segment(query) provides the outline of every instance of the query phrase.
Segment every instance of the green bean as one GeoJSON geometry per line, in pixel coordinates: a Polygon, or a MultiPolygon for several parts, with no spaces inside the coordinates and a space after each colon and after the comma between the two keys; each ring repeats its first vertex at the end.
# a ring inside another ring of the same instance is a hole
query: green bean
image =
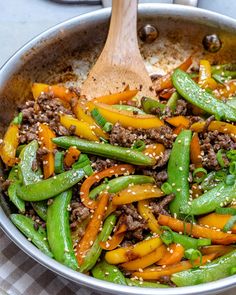
{"type": "Polygon", "coordinates": [[[87,140],[81,139],[75,136],[64,136],[58,137],[53,139],[53,142],[59,146],[67,149],[71,146],[75,146],[82,152],[95,155],[126,162],[131,164],[138,165],[151,166],[155,164],[155,159],[149,157],[140,152],[127,148],[115,146],[110,144],[92,142],[87,140]]]}
{"type": "Polygon", "coordinates": [[[104,222],[102,230],[98,235],[92,246],[88,252],[87,253],[84,259],[82,264],[79,269],[80,272],[86,272],[93,268],[101,254],[102,250],[102,249],[99,244],[102,240],[104,242],[107,240],[111,233],[115,225],[117,219],[116,215],[112,214],[113,215],[108,216],[104,222]]]}
{"type": "Polygon", "coordinates": [[[52,177],[45,180],[42,180],[38,182],[20,187],[21,188],[18,188],[17,193],[21,199],[28,201],[40,201],[55,197],[55,196],[68,189],[75,185],[77,183],[84,177],[85,173],[82,169],[72,169],[70,170],[62,173],[52,177]]]}
{"type": "Polygon", "coordinates": [[[29,240],[39,248],[42,252],[50,257],[54,257],[50,250],[47,240],[46,236],[46,232],[40,225],[37,231],[34,226],[35,222],[30,218],[20,214],[11,214],[10,217],[11,220],[16,226],[28,239],[29,240]]]}
{"type": "Polygon", "coordinates": [[[17,192],[18,187],[22,186],[21,185],[21,183],[18,177],[18,166],[14,166],[11,170],[7,179],[11,181],[10,187],[9,185],[8,190],[8,194],[9,198],[14,205],[18,208],[20,212],[24,213],[25,211],[25,202],[21,199],[18,197],[17,192]]]}
{"type": "Polygon", "coordinates": [[[201,266],[201,268],[192,269],[176,273],[171,276],[171,280],[179,287],[187,286],[191,286],[203,283],[205,283],[217,280],[231,275],[231,270],[236,264],[236,250],[233,251],[225,255],[218,258],[211,262],[206,264],[206,265],[201,266]]]}
{"type": "Polygon", "coordinates": [[[43,220],[46,221],[47,219],[47,210],[48,206],[47,205],[47,201],[45,200],[46,201],[31,202],[31,204],[33,208],[36,212],[39,217],[43,220]]]}
{"type": "Polygon", "coordinates": [[[130,185],[131,184],[136,184],[153,183],[155,182],[154,178],[150,177],[151,176],[139,175],[131,175],[127,176],[123,176],[115,178],[109,181],[98,186],[92,190],[91,191],[89,195],[89,196],[91,199],[95,199],[98,194],[103,191],[106,190],[110,193],[116,193],[124,189],[130,185]]]}
{"type": "Polygon", "coordinates": [[[236,121],[236,109],[231,107],[220,100],[215,98],[214,96],[198,86],[198,84],[191,79],[188,74],[183,71],[179,69],[176,69],[172,76],[173,85],[177,90],[180,95],[186,100],[192,104],[204,110],[210,114],[214,115],[217,119],[221,119],[225,120],[236,121]]]}
{"type": "Polygon", "coordinates": [[[181,212],[188,214],[199,215],[204,214],[215,211],[217,209],[215,208],[226,206],[226,205],[231,203],[236,197],[236,182],[232,185],[227,185],[226,183],[222,182],[215,187],[203,194],[199,197],[193,200],[190,205],[189,208],[184,207],[181,207],[181,212]]]}
{"type": "Polygon", "coordinates": [[[159,283],[144,281],[136,280],[138,279],[133,280],[126,278],[126,282],[128,286],[135,286],[145,288],[170,288],[168,287],[170,286],[166,285],[159,283]]]}
{"type": "Polygon", "coordinates": [[[192,134],[190,130],[183,130],[177,137],[175,141],[171,152],[167,170],[168,174],[168,182],[172,187],[175,195],[175,199],[170,203],[170,212],[179,216],[180,214],[180,207],[187,207],[189,199],[189,183],[188,179],[189,175],[190,150],[190,146],[191,138],[192,134]]]}
{"type": "Polygon", "coordinates": [[[165,107],[165,105],[160,102],[156,99],[154,99],[147,97],[142,97],[141,101],[142,109],[143,109],[145,113],[150,114],[156,113],[155,111],[156,109],[160,109],[160,111],[164,111],[165,107]]]}
{"type": "Polygon", "coordinates": [[[73,250],[72,239],[71,240],[69,221],[69,214],[68,207],[70,203],[72,195],[72,190],[68,190],[60,194],[54,198],[52,204],[48,205],[47,218],[47,229],[48,241],[55,259],[65,265],[71,268],[76,270],[78,267],[77,261],[73,250]]]}
{"type": "Polygon", "coordinates": [[[133,106],[127,105],[117,104],[119,105],[112,105],[112,108],[119,110],[123,111],[122,110],[133,112],[137,113],[135,114],[145,115],[146,113],[142,111],[142,110],[138,108],[133,106]]]}
{"type": "Polygon", "coordinates": [[[119,269],[117,266],[108,264],[108,263],[104,261],[100,261],[92,270],[92,274],[95,278],[114,283],[122,285],[127,285],[125,278],[123,274],[119,269]]]}

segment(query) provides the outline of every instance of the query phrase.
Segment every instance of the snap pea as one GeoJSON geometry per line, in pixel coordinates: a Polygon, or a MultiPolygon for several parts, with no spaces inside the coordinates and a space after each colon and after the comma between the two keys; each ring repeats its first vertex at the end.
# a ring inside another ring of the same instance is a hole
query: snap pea
{"type": "Polygon", "coordinates": [[[39,201],[37,202],[31,202],[31,204],[33,208],[36,212],[39,217],[43,220],[46,221],[47,219],[47,210],[48,206],[47,205],[47,201],[39,201]]]}
{"type": "MultiPolygon", "coordinates": [[[[39,167],[35,172],[32,168],[34,161],[36,161],[36,157],[38,148],[38,143],[35,139],[24,147],[23,147],[21,151],[19,156],[20,160],[19,167],[19,175],[22,180],[23,184],[26,185],[32,184],[36,182],[41,181],[42,173],[41,169],[39,167]]],[[[38,202],[32,202],[31,204],[34,209],[38,215],[40,217],[44,220],[46,220],[47,203],[45,202],[36,203],[38,202]]],[[[20,189],[19,185],[16,189],[20,189]]]]}
{"type": "Polygon", "coordinates": [[[204,265],[199,268],[192,269],[176,273],[171,276],[171,280],[179,287],[194,285],[205,283],[217,280],[231,275],[231,271],[232,269],[236,264],[236,250],[233,251],[225,255],[218,258],[211,262],[204,265]]]}
{"type": "Polygon", "coordinates": [[[180,99],[180,94],[179,96],[178,92],[174,92],[169,99],[166,104],[167,108],[168,107],[173,111],[175,111],[178,99],[180,99]]]}
{"type": "Polygon", "coordinates": [[[23,144],[21,146],[20,144],[17,148],[16,153],[17,158],[19,156],[22,150],[26,145],[27,144],[23,144]]]}
{"type": "Polygon", "coordinates": [[[110,193],[116,193],[129,186],[129,184],[136,184],[153,183],[155,182],[154,178],[149,176],[141,175],[131,175],[127,176],[123,176],[115,178],[109,181],[98,186],[92,190],[91,191],[89,195],[89,196],[91,199],[95,199],[98,194],[103,191],[106,190],[110,193]]]}
{"type": "Polygon", "coordinates": [[[72,169],[70,170],[62,173],[47,179],[31,184],[19,187],[17,191],[17,193],[21,199],[28,201],[40,201],[48,199],[54,197],[64,191],[70,188],[80,181],[83,177],[84,177],[85,173],[82,169],[72,169]]]}
{"type": "Polygon", "coordinates": [[[161,238],[164,242],[165,244],[165,236],[170,237],[169,241],[168,245],[169,244],[173,243],[180,244],[186,249],[196,249],[200,247],[207,246],[211,245],[211,240],[209,239],[204,238],[200,239],[196,239],[189,236],[177,233],[168,228],[168,231],[165,231],[166,227],[164,227],[164,230],[162,234],[161,233],[161,238]]]}
{"type": "Polygon", "coordinates": [[[73,250],[72,239],[71,240],[69,221],[69,214],[68,207],[70,203],[72,195],[72,190],[68,190],[60,194],[54,198],[52,204],[48,205],[47,218],[47,229],[48,241],[55,259],[65,265],[71,268],[76,270],[78,267],[77,261],[73,250]]]}
{"type": "Polygon", "coordinates": [[[186,100],[192,104],[204,110],[210,114],[214,115],[218,119],[222,119],[236,122],[236,110],[222,101],[214,97],[214,96],[198,86],[198,84],[193,81],[187,73],[179,69],[176,69],[172,76],[173,85],[177,90],[180,95],[186,100]]]}
{"type": "Polygon", "coordinates": [[[165,284],[150,282],[146,281],[142,281],[135,279],[137,280],[133,280],[126,278],[126,282],[128,286],[135,286],[145,288],[166,288],[170,287],[167,285],[163,285],[165,284]]]}
{"type": "Polygon", "coordinates": [[[226,205],[231,203],[236,197],[236,182],[232,185],[227,185],[226,183],[222,182],[215,187],[200,196],[192,201],[188,208],[184,207],[181,207],[181,212],[188,214],[199,215],[204,214],[215,211],[217,209],[215,208],[226,206],[226,205]]]}
{"type": "Polygon", "coordinates": [[[92,270],[92,274],[95,278],[114,283],[122,285],[127,285],[126,280],[123,274],[119,269],[117,266],[111,265],[109,264],[105,261],[100,261],[92,270]]]}
{"type": "Polygon", "coordinates": [[[190,146],[191,138],[192,134],[190,130],[183,130],[177,137],[173,145],[169,160],[167,169],[168,175],[168,182],[172,187],[175,195],[175,199],[170,203],[170,213],[180,215],[180,207],[187,207],[189,199],[189,184],[188,180],[189,174],[190,150],[190,146]]]}
{"type": "Polygon", "coordinates": [[[224,226],[223,229],[224,233],[225,232],[231,231],[236,222],[236,216],[232,216],[224,226]]]}
{"type": "Polygon", "coordinates": [[[34,226],[34,222],[32,219],[21,214],[11,214],[10,217],[11,220],[16,226],[28,239],[29,240],[39,248],[42,252],[50,257],[54,257],[49,247],[46,236],[46,231],[40,225],[37,231],[34,226]]]}
{"type": "Polygon", "coordinates": [[[20,212],[24,213],[25,211],[25,203],[23,200],[18,197],[17,192],[18,187],[20,187],[21,183],[18,177],[18,166],[14,166],[11,170],[7,179],[11,181],[10,187],[9,185],[8,190],[8,194],[9,198],[14,205],[18,208],[20,212]]]}
{"type": "Polygon", "coordinates": [[[37,171],[33,171],[32,168],[34,161],[36,161],[36,155],[38,148],[38,142],[34,139],[33,141],[26,145],[22,150],[19,156],[20,160],[19,167],[19,176],[22,180],[23,184],[26,185],[31,184],[35,182],[40,181],[42,176],[41,169],[37,169],[37,171]]]}
{"type": "Polygon", "coordinates": [[[101,254],[102,250],[102,249],[99,244],[102,241],[106,241],[110,235],[115,225],[117,219],[116,215],[112,214],[113,215],[108,216],[104,222],[102,230],[98,235],[95,241],[90,249],[87,253],[82,264],[79,268],[80,273],[81,272],[86,272],[93,268],[101,254]]]}
{"type": "Polygon", "coordinates": [[[143,115],[147,114],[140,109],[136,107],[127,105],[117,104],[119,105],[112,105],[112,108],[119,110],[123,111],[122,110],[138,113],[136,114],[139,114],[143,115]]]}
{"type": "Polygon", "coordinates": [[[156,113],[155,111],[156,109],[160,109],[160,111],[164,111],[165,107],[165,105],[158,101],[158,100],[147,97],[142,97],[141,102],[142,109],[143,109],[145,113],[150,114],[156,113]]]}
{"type": "Polygon", "coordinates": [[[235,97],[233,98],[234,97],[231,98],[226,101],[226,104],[233,108],[236,108],[236,98],[235,97]]]}
{"type": "Polygon", "coordinates": [[[64,158],[64,153],[62,152],[57,151],[55,154],[54,169],[56,174],[58,174],[64,172],[64,162],[63,164],[64,158]]]}
{"type": "Polygon", "coordinates": [[[53,142],[59,146],[67,149],[71,146],[75,146],[82,152],[86,153],[100,156],[125,162],[132,164],[137,165],[151,166],[155,164],[155,159],[149,157],[140,152],[127,148],[115,146],[110,144],[102,143],[98,143],[86,140],[73,136],[64,136],[58,137],[53,139],[53,142]]]}

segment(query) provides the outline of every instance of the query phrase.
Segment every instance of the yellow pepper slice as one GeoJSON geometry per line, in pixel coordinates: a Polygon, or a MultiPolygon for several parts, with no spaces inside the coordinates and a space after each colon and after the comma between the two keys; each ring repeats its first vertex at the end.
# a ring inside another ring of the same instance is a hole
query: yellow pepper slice
{"type": "Polygon", "coordinates": [[[99,97],[92,100],[93,102],[97,102],[106,104],[111,105],[115,104],[119,104],[120,102],[127,101],[133,98],[138,92],[138,90],[125,90],[125,91],[118,93],[116,93],[99,97]]]}
{"type": "Polygon", "coordinates": [[[149,207],[149,200],[142,200],[138,202],[137,208],[140,215],[145,219],[150,230],[154,233],[160,233],[160,227],[157,221],[157,220],[149,207]]]}
{"type": "Polygon", "coordinates": [[[143,269],[157,262],[165,255],[166,251],[166,247],[163,245],[161,245],[161,246],[155,249],[155,250],[148,254],[140,258],[130,261],[121,264],[122,268],[132,271],[135,270],[143,269]]]}
{"type": "Polygon", "coordinates": [[[16,156],[16,150],[18,146],[19,142],[19,129],[18,125],[12,123],[8,128],[4,136],[3,141],[1,145],[0,151],[0,155],[4,163],[8,166],[14,166],[17,161],[16,156]]]}
{"type": "MultiPolygon", "coordinates": [[[[205,225],[210,227],[214,227],[222,230],[226,224],[232,216],[227,214],[222,214],[212,213],[198,219],[198,223],[201,225],[205,225]]],[[[231,230],[233,232],[231,233],[236,233],[236,225],[234,225],[231,230]]]]}
{"type": "MultiPolygon", "coordinates": [[[[220,133],[229,134],[235,141],[236,139],[236,126],[233,125],[229,123],[218,121],[212,121],[209,125],[207,129],[207,130],[212,131],[218,130],[220,133]]],[[[197,122],[193,124],[192,124],[190,129],[195,132],[201,132],[204,130],[205,122],[203,121],[204,122],[200,121],[202,122],[197,122]]]]}
{"type": "Polygon", "coordinates": [[[211,76],[211,66],[208,60],[200,60],[199,76],[199,80],[198,82],[201,87],[206,89],[207,88],[214,89],[217,87],[217,83],[211,76]]]}
{"type": "Polygon", "coordinates": [[[106,252],[105,257],[106,261],[111,264],[118,264],[122,263],[142,257],[150,253],[160,246],[161,246],[162,242],[162,240],[158,237],[154,237],[149,239],[140,242],[132,246],[118,248],[114,250],[106,252]]]}
{"type": "Polygon", "coordinates": [[[106,139],[110,138],[109,137],[108,134],[103,131],[100,126],[99,127],[90,115],[86,114],[82,107],[81,107],[78,102],[73,108],[73,111],[76,116],[78,119],[87,123],[91,126],[90,127],[98,137],[102,137],[106,139]]]}
{"type": "Polygon", "coordinates": [[[120,205],[127,204],[146,199],[155,198],[164,196],[164,193],[157,187],[151,184],[143,184],[141,185],[135,185],[127,188],[119,192],[118,194],[114,196],[112,200],[112,204],[116,205],[120,205]]]}
{"type": "Polygon", "coordinates": [[[134,115],[131,113],[127,111],[122,110],[122,111],[114,109],[111,106],[99,103],[94,103],[90,101],[86,104],[91,112],[94,108],[97,108],[101,114],[107,121],[112,123],[114,124],[118,122],[123,126],[126,127],[142,128],[146,129],[153,128],[157,128],[163,125],[163,123],[160,119],[155,116],[151,115],[134,115]]]}
{"type": "Polygon", "coordinates": [[[77,119],[69,115],[60,114],[60,121],[62,125],[68,129],[72,126],[75,126],[75,135],[79,136],[86,139],[94,141],[98,141],[99,140],[98,138],[93,131],[88,123],[80,121],[77,119]]]}
{"type": "Polygon", "coordinates": [[[167,122],[171,125],[175,127],[179,127],[181,125],[185,127],[186,128],[188,128],[190,124],[190,123],[189,119],[183,116],[177,116],[173,117],[170,117],[165,119],[166,123],[167,122]]]}

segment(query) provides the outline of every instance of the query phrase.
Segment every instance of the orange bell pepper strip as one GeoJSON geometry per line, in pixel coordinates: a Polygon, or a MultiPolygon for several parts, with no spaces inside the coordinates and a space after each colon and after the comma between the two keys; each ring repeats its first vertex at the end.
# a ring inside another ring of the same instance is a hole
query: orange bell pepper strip
{"type": "Polygon", "coordinates": [[[71,167],[75,162],[76,161],[77,161],[81,152],[75,147],[73,146],[71,146],[66,153],[64,159],[64,163],[67,167],[71,167]]]}
{"type": "Polygon", "coordinates": [[[46,179],[53,175],[54,173],[54,150],[56,146],[52,141],[52,138],[55,138],[56,136],[55,134],[48,125],[40,123],[39,127],[38,128],[38,135],[41,147],[46,149],[48,152],[45,156],[44,154],[42,158],[43,160],[43,170],[44,178],[46,179]]]}
{"type": "Polygon", "coordinates": [[[203,238],[207,238],[211,239],[213,243],[217,244],[221,244],[225,245],[235,243],[236,241],[236,234],[232,234],[226,233],[209,228],[199,225],[195,224],[187,223],[169,216],[162,215],[160,214],[158,219],[158,223],[161,225],[169,226],[171,229],[177,232],[187,232],[185,233],[190,234],[194,237],[198,238],[202,237],[203,238]]]}
{"type": "Polygon", "coordinates": [[[109,168],[94,174],[88,177],[82,184],[80,191],[81,201],[84,205],[85,206],[90,209],[95,209],[97,206],[97,201],[89,198],[89,191],[92,185],[93,185],[98,182],[107,177],[111,177],[115,175],[120,175],[133,173],[135,169],[132,165],[123,164],[121,165],[113,166],[109,168]]]}
{"type": "Polygon", "coordinates": [[[210,245],[212,246],[207,246],[201,247],[201,249],[200,250],[203,255],[206,255],[214,253],[218,253],[220,257],[221,256],[224,255],[234,250],[236,248],[233,246],[217,245],[210,245]]]}
{"type": "Polygon", "coordinates": [[[200,60],[199,77],[198,83],[201,87],[206,89],[207,88],[214,89],[217,87],[217,83],[211,76],[211,66],[208,60],[200,60]]]}
{"type": "Polygon", "coordinates": [[[134,245],[127,247],[121,247],[111,251],[106,252],[105,257],[105,259],[108,263],[113,264],[118,264],[126,262],[143,257],[152,252],[157,248],[162,245],[162,240],[158,237],[152,237],[154,238],[147,239],[140,242],[134,245]]]}
{"type": "Polygon", "coordinates": [[[95,134],[93,130],[91,129],[89,124],[85,122],[80,121],[70,115],[61,114],[60,117],[60,123],[65,127],[68,129],[72,126],[76,127],[75,128],[74,134],[85,139],[87,139],[93,141],[99,141],[99,139],[95,134]]]}
{"type": "MultiPolygon", "coordinates": [[[[160,91],[164,89],[173,87],[172,81],[171,78],[173,71],[171,71],[171,72],[162,77],[155,82],[154,83],[154,88],[158,91],[160,91]]],[[[184,61],[181,65],[176,68],[178,68],[184,71],[188,71],[186,70],[191,66],[192,62],[192,57],[190,56],[189,58],[184,61]]]]}
{"type": "Polygon", "coordinates": [[[180,134],[181,131],[186,129],[182,124],[180,125],[173,130],[173,134],[177,134],[176,135],[180,134]]]}
{"type": "Polygon", "coordinates": [[[38,96],[39,97],[42,92],[47,93],[52,93],[55,98],[58,98],[68,103],[70,103],[72,99],[72,98],[76,98],[78,97],[77,94],[64,86],[56,85],[51,85],[40,83],[33,83],[32,87],[32,91],[34,99],[37,100],[38,96]]]}
{"type": "Polygon", "coordinates": [[[112,204],[112,203],[111,201],[108,205],[107,212],[106,210],[105,218],[109,216],[109,215],[115,211],[116,211],[117,207],[117,206],[112,204]]]}
{"type": "Polygon", "coordinates": [[[0,147],[0,155],[2,159],[3,162],[8,166],[14,166],[17,162],[16,154],[16,150],[18,146],[19,142],[19,126],[16,124],[11,123],[6,132],[3,138],[3,140],[0,147]]]}
{"type": "MultiPolygon", "coordinates": [[[[218,121],[212,121],[209,125],[207,129],[209,131],[213,131],[217,130],[218,132],[230,135],[234,140],[235,142],[236,140],[236,126],[229,123],[218,121]]],[[[197,122],[191,125],[190,129],[195,132],[201,132],[204,130],[205,122],[200,121],[202,122],[197,122]]]]}
{"type": "MultiPolygon", "coordinates": [[[[227,214],[222,214],[212,213],[207,215],[206,215],[198,219],[198,223],[201,225],[209,226],[210,227],[219,229],[223,229],[226,224],[232,216],[227,214]]],[[[236,225],[234,225],[231,230],[233,232],[231,233],[236,233],[236,225]]]]}
{"type": "MultiPolygon", "coordinates": [[[[156,267],[150,267],[145,269],[141,272],[133,272],[132,277],[144,278],[142,279],[147,280],[157,280],[161,278],[159,277],[165,276],[169,276],[175,273],[193,268],[193,266],[200,265],[200,260],[199,258],[193,262],[195,263],[193,264],[189,261],[182,261],[176,264],[170,265],[164,268],[162,266],[156,267]]],[[[217,256],[215,252],[212,254],[202,256],[201,266],[212,260],[217,256]]]]}
{"type": "Polygon", "coordinates": [[[94,102],[103,103],[109,105],[119,104],[120,102],[124,102],[132,99],[138,92],[138,90],[129,90],[129,89],[122,92],[118,93],[116,93],[112,94],[95,98],[91,101],[94,102]]]}
{"type": "Polygon", "coordinates": [[[154,185],[150,184],[140,184],[142,185],[137,185],[131,186],[123,190],[118,193],[113,197],[112,202],[115,205],[122,205],[131,203],[146,199],[155,198],[164,196],[164,194],[159,188],[154,185]]]}
{"type": "Polygon", "coordinates": [[[231,80],[231,81],[224,83],[224,85],[223,87],[219,87],[213,91],[213,93],[216,97],[220,99],[225,98],[229,98],[236,95],[236,80],[231,80]]]}
{"type": "Polygon", "coordinates": [[[102,249],[107,250],[113,250],[118,247],[123,240],[125,236],[127,230],[127,226],[124,222],[124,217],[122,214],[118,222],[117,229],[114,233],[114,235],[106,241],[101,241],[99,244],[102,249]]]}
{"type": "Polygon", "coordinates": [[[114,124],[118,122],[124,127],[130,127],[147,129],[152,128],[157,128],[163,125],[164,124],[160,119],[155,116],[151,115],[135,115],[128,111],[121,110],[117,110],[108,105],[103,104],[99,103],[92,103],[91,101],[86,104],[91,112],[94,108],[97,108],[102,116],[109,122],[114,124]]]}
{"type": "Polygon", "coordinates": [[[91,219],[88,224],[85,230],[85,232],[82,238],[77,245],[76,249],[77,255],[77,260],[79,265],[81,265],[86,254],[93,244],[96,238],[100,228],[102,224],[109,198],[109,194],[106,192],[101,195],[101,196],[98,202],[98,205],[93,214],[91,219]]]}
{"type": "Polygon", "coordinates": [[[157,220],[149,207],[149,200],[142,200],[138,202],[137,208],[139,213],[142,217],[145,221],[146,220],[148,228],[154,233],[160,234],[158,233],[162,232],[160,231],[160,227],[157,221],[157,220]]]}
{"type": "Polygon", "coordinates": [[[197,133],[194,133],[194,134],[191,140],[190,145],[190,157],[191,163],[195,165],[196,168],[202,167],[202,161],[201,152],[200,141],[197,133]]]}
{"type": "Polygon", "coordinates": [[[163,256],[157,263],[159,265],[170,265],[175,264],[180,262],[184,255],[185,250],[183,246],[179,244],[172,244],[167,248],[167,252],[163,256]],[[169,247],[169,251],[168,249],[169,247]]]}
{"type": "Polygon", "coordinates": [[[159,159],[159,156],[163,154],[165,150],[165,148],[163,144],[149,144],[151,145],[147,145],[143,152],[146,155],[152,158],[159,159]]]}
{"type": "Polygon", "coordinates": [[[188,128],[190,124],[190,123],[189,119],[183,116],[177,116],[173,117],[170,117],[165,119],[166,123],[167,122],[171,125],[175,127],[179,127],[181,125],[185,127],[186,128],[188,128]]]}
{"type": "Polygon", "coordinates": [[[93,118],[85,112],[82,106],[77,102],[73,108],[72,108],[74,113],[78,119],[87,123],[90,125],[90,129],[94,131],[94,132],[98,137],[102,137],[108,140],[109,136],[106,132],[105,133],[99,125],[97,125],[93,118]]]}
{"type": "Polygon", "coordinates": [[[160,97],[168,100],[175,91],[176,91],[175,88],[166,88],[168,89],[163,89],[160,93],[159,95],[160,97]]]}
{"type": "Polygon", "coordinates": [[[126,270],[132,271],[136,270],[143,269],[153,264],[158,262],[166,253],[166,247],[163,245],[161,245],[161,246],[157,248],[152,252],[140,258],[120,264],[122,265],[120,266],[126,270]]]}

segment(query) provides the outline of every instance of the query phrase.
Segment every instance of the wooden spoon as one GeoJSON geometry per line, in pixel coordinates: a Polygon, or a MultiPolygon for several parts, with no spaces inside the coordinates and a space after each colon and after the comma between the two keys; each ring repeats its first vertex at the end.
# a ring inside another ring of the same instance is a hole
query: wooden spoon
{"type": "Polygon", "coordinates": [[[137,38],[137,0],[113,0],[112,7],[112,13],[108,36],[103,50],[97,61],[90,72],[87,79],[82,86],[81,93],[89,99],[108,94],[123,91],[125,87],[129,86],[132,89],[137,89],[141,90],[141,95],[152,95],[151,90],[152,83],[146,69],[141,55],[139,50],[137,38]]]}

